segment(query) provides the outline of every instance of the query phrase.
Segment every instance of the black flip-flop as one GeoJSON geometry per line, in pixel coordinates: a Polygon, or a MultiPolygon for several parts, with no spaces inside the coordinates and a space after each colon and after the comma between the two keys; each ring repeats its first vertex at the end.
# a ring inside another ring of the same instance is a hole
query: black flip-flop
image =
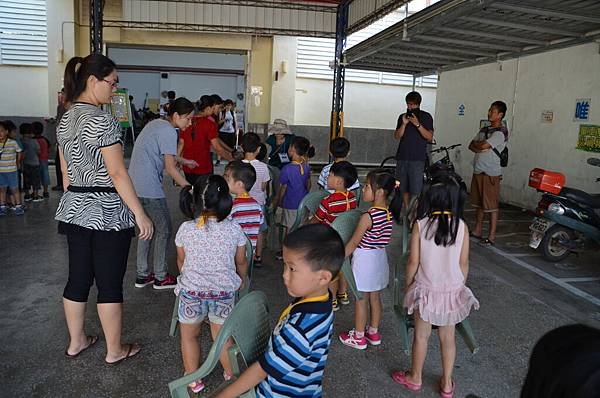
{"type": "Polygon", "coordinates": [[[113,362],[109,362],[105,360],[105,363],[110,366],[115,366],[119,364],[129,358],[135,357],[141,350],[141,348],[136,352],[132,354],[132,351],[136,345],[136,344],[131,343],[126,345],[129,347],[126,356],[118,360],[113,362]]]}
{"type": "Polygon", "coordinates": [[[93,336],[89,335],[91,336],[85,336],[87,337],[88,345],[75,354],[69,354],[68,351],[68,346],[65,352],[65,356],[72,359],[78,357],[81,353],[85,351],[91,347],[99,340],[99,336],[93,336]]]}
{"type": "Polygon", "coordinates": [[[479,242],[480,245],[485,246],[493,246],[495,245],[495,241],[491,241],[489,238],[485,238],[479,242]]]}
{"type": "Polygon", "coordinates": [[[482,240],[482,236],[475,235],[473,232],[469,232],[469,236],[479,240],[482,240]]]}

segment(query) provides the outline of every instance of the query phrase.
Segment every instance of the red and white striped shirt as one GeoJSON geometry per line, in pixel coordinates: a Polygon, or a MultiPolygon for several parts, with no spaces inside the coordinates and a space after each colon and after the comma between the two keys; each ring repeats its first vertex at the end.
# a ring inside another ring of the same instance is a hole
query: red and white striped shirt
{"type": "Polygon", "coordinates": [[[357,204],[355,196],[351,191],[342,192],[338,191],[331,194],[323,199],[316,211],[315,216],[322,224],[331,225],[338,215],[340,213],[356,208],[357,204]]]}
{"type": "Polygon", "coordinates": [[[253,248],[256,247],[260,226],[263,222],[263,216],[261,207],[256,200],[247,194],[242,194],[234,199],[232,209],[230,215],[231,219],[242,227],[242,229],[251,241],[253,248]]]}
{"type": "Polygon", "coordinates": [[[387,208],[371,207],[368,211],[372,221],[372,226],[364,234],[357,248],[366,249],[380,249],[385,248],[391,239],[392,225],[393,224],[391,214],[387,208]]]}

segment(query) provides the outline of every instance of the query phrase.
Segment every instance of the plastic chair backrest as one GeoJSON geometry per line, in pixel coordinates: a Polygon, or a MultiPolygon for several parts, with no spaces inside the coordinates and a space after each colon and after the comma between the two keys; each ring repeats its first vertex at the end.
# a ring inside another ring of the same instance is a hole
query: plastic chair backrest
{"type": "MultiPolygon", "coordinates": [[[[344,212],[337,216],[337,217],[332,224],[332,228],[337,231],[345,245],[353,235],[362,213],[359,209],[354,209],[349,211],[344,212]]],[[[351,266],[350,257],[346,257],[342,266],[342,270],[344,277],[347,281],[350,288],[357,299],[362,299],[362,294],[358,291],[351,266]]]]}
{"type": "Polygon", "coordinates": [[[240,299],[244,296],[249,293],[251,285],[254,261],[254,249],[250,240],[246,234],[247,241],[246,239],[246,256],[248,267],[247,277],[243,282],[244,286],[238,293],[238,299],[240,299]]]}
{"type": "MultiPolygon", "coordinates": [[[[234,340],[234,349],[229,350],[241,355],[244,365],[248,366],[256,361],[263,354],[267,347],[271,332],[268,303],[265,294],[259,291],[253,291],[244,296],[236,305],[225,321],[210,350],[205,361],[198,370],[169,383],[169,389],[172,397],[187,397],[187,385],[198,378],[204,378],[212,372],[219,362],[219,356],[229,338],[234,340]]],[[[239,367],[232,362],[234,376],[239,376],[239,367]]]]}
{"type": "Polygon", "coordinates": [[[310,215],[314,215],[321,201],[331,193],[325,190],[317,190],[308,193],[302,200],[299,205],[295,221],[293,225],[288,232],[288,233],[293,231],[299,227],[310,215]]]}

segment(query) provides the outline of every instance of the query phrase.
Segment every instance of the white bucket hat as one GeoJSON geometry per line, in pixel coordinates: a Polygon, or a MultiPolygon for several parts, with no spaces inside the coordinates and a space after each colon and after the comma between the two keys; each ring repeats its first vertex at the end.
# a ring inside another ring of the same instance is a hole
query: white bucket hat
{"type": "Polygon", "coordinates": [[[268,135],[277,134],[291,135],[292,133],[288,126],[286,120],[282,119],[275,119],[273,123],[269,125],[268,130],[268,135]]]}

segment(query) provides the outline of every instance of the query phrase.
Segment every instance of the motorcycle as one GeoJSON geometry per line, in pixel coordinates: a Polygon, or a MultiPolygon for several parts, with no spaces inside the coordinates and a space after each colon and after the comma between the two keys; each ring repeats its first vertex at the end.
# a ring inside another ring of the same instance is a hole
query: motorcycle
{"type": "MultiPolygon", "coordinates": [[[[544,194],[536,207],[536,216],[529,227],[531,234],[529,246],[540,251],[543,258],[548,261],[555,262],[563,260],[572,253],[580,252],[588,246],[600,244],[600,194],[593,194],[564,186],[565,178],[562,174],[537,168],[530,172],[529,181],[529,186],[544,194]]],[[[586,161],[590,165],[600,167],[600,159],[590,158],[586,161]]],[[[599,177],[596,182],[600,181],[599,177]]]]}

